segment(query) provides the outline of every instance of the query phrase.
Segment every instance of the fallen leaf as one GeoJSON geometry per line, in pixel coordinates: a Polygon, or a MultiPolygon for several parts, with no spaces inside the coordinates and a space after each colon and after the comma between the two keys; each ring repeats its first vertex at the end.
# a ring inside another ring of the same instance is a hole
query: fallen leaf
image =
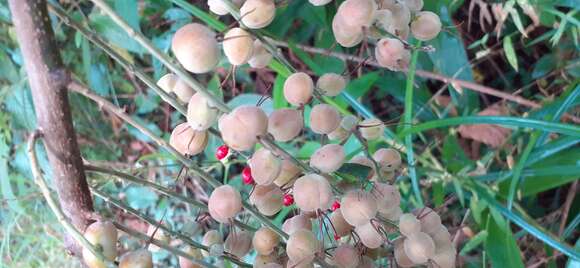
{"type": "MultiPolygon", "coordinates": [[[[489,124],[480,124],[476,125],[463,125],[458,128],[458,132],[460,133],[462,137],[470,139],[481,142],[490,146],[496,148],[500,146],[505,142],[511,131],[511,130],[497,125],[489,124]]],[[[499,103],[494,104],[477,114],[484,116],[494,116],[507,115],[507,109],[499,103]]]]}

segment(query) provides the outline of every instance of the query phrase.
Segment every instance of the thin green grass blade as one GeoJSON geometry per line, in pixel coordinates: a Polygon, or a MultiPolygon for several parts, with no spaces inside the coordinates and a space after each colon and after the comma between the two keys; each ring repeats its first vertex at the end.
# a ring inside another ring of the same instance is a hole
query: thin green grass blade
{"type": "Polygon", "coordinates": [[[215,30],[219,32],[223,31],[227,29],[227,25],[218,20],[211,15],[195,6],[191,4],[184,0],[172,0],[172,2],[189,12],[196,17],[215,30]]]}
{"type": "MultiPolygon", "coordinates": [[[[575,84],[574,82],[569,90],[573,91],[565,97],[562,102],[558,105],[556,111],[551,115],[552,121],[556,122],[559,121],[563,114],[577,102],[578,98],[580,98],[580,86],[577,81],[575,84]],[[573,90],[572,88],[572,87],[576,86],[573,90]]],[[[544,144],[548,137],[549,133],[543,133],[540,137],[537,142],[537,146],[544,144]]]]}
{"type": "Polygon", "coordinates": [[[541,134],[541,131],[534,131],[530,136],[530,138],[527,144],[514,169],[512,179],[511,181],[507,198],[507,210],[511,210],[513,205],[513,201],[518,187],[520,185],[521,177],[522,172],[531,153],[535,145],[541,134]]]}

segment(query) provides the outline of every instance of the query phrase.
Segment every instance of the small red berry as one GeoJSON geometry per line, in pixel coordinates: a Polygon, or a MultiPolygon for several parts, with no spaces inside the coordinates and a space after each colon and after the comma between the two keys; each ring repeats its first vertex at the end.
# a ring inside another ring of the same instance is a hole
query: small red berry
{"type": "Polygon", "coordinates": [[[334,237],[334,238],[336,241],[340,240],[341,237],[335,234],[334,237]]]}
{"type": "Polygon", "coordinates": [[[254,184],[254,180],[252,176],[250,167],[248,166],[247,166],[243,169],[242,174],[242,179],[244,184],[248,184],[249,185],[254,184]]]}
{"type": "Polygon", "coordinates": [[[334,202],[331,207],[331,210],[334,211],[335,211],[341,207],[340,202],[338,201],[334,201],[334,202]]]}
{"type": "Polygon", "coordinates": [[[225,145],[222,145],[218,147],[215,154],[216,158],[221,161],[223,159],[228,156],[229,151],[229,147],[225,145]]]}
{"type": "Polygon", "coordinates": [[[285,194],[283,197],[283,202],[284,206],[289,206],[293,204],[294,203],[294,199],[293,195],[289,194],[285,194]]]}

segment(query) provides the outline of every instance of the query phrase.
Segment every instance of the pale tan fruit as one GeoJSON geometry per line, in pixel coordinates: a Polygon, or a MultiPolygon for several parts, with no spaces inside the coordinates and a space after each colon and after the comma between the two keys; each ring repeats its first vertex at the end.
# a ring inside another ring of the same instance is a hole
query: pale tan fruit
{"type": "Polygon", "coordinates": [[[432,261],[438,266],[436,267],[445,268],[453,268],[457,266],[455,266],[456,258],[456,252],[454,248],[449,250],[439,252],[432,257],[432,261]]]}
{"type": "Polygon", "coordinates": [[[421,231],[421,225],[419,221],[414,215],[409,213],[404,213],[406,214],[402,214],[399,218],[399,230],[401,234],[405,236],[409,236],[415,233],[417,233],[421,231]]]}
{"type": "Polygon", "coordinates": [[[411,24],[411,32],[416,39],[423,41],[428,41],[434,38],[438,35],[441,30],[442,25],[440,19],[438,15],[432,12],[428,11],[423,11],[418,13],[416,17],[411,24]]]}
{"type": "Polygon", "coordinates": [[[240,13],[242,20],[243,24],[247,27],[251,29],[258,29],[263,28],[267,26],[274,20],[276,8],[273,0],[248,0],[240,7],[240,13]]]}
{"type": "Polygon", "coordinates": [[[411,21],[411,13],[409,7],[401,3],[395,3],[388,9],[392,12],[394,24],[397,25],[408,25],[411,21]]]}
{"type": "Polygon", "coordinates": [[[331,2],[333,0],[309,0],[310,3],[315,6],[323,6],[331,2]]]}
{"type": "Polygon", "coordinates": [[[441,224],[441,219],[439,215],[429,207],[423,207],[425,208],[420,208],[413,210],[413,214],[418,218],[421,223],[421,228],[422,232],[424,232],[428,234],[432,234],[438,230],[441,224]]]}
{"type": "MultiPolygon", "coordinates": [[[[103,256],[110,261],[114,261],[117,256],[117,239],[118,233],[116,228],[111,221],[98,221],[89,225],[84,232],[84,237],[95,247],[100,250],[103,256]]],[[[87,249],[83,249],[82,254],[84,262],[91,268],[103,268],[107,266],[87,249]]]]}
{"type": "Polygon", "coordinates": [[[373,154],[373,159],[380,165],[381,169],[381,171],[393,171],[400,167],[400,166],[402,162],[401,157],[399,152],[395,150],[390,148],[386,149],[382,148],[378,150],[373,154]]]}
{"type": "MultiPolygon", "coordinates": [[[[402,40],[407,40],[409,36],[410,32],[410,28],[408,24],[400,24],[394,23],[389,27],[388,32],[396,36],[402,40]]],[[[399,60],[400,65],[398,67],[398,68],[402,68],[408,66],[408,63],[410,59],[410,52],[406,53],[402,53],[402,58],[403,59],[399,60]]]]}
{"type": "Polygon", "coordinates": [[[355,231],[360,238],[362,243],[367,247],[373,249],[380,247],[384,242],[382,236],[371,222],[368,222],[368,223],[358,226],[355,227],[355,231]]]}
{"type": "Polygon", "coordinates": [[[314,233],[308,230],[300,229],[291,234],[288,240],[287,239],[286,252],[289,259],[296,262],[310,262],[315,258],[315,253],[319,251],[321,246],[314,233]]]}
{"type": "Polygon", "coordinates": [[[258,185],[268,185],[272,183],[277,177],[280,174],[282,166],[282,161],[269,150],[263,147],[256,151],[248,161],[248,165],[250,166],[252,176],[258,185]]]}
{"type": "Polygon", "coordinates": [[[311,99],[314,88],[314,84],[311,77],[307,74],[302,72],[298,72],[293,74],[288,77],[284,83],[283,90],[284,96],[287,101],[291,104],[295,106],[301,106],[307,104],[311,99]]]}
{"type": "Polygon", "coordinates": [[[153,268],[152,253],[145,249],[140,249],[138,250],[132,251],[125,254],[120,258],[119,264],[119,268],[153,268]]]}
{"type": "Polygon", "coordinates": [[[252,244],[257,253],[261,255],[268,255],[273,253],[275,248],[277,247],[280,242],[279,236],[273,231],[269,228],[263,227],[256,231],[252,240],[252,244]]]}
{"type": "Polygon", "coordinates": [[[265,268],[269,267],[267,265],[271,263],[276,263],[278,258],[275,253],[271,253],[273,254],[265,255],[259,255],[259,254],[255,257],[253,265],[254,268],[265,268]]]}
{"type": "Polygon", "coordinates": [[[327,144],[316,150],[313,154],[310,159],[310,166],[315,168],[319,170],[324,173],[329,173],[334,172],[340,168],[343,164],[345,160],[345,153],[344,149],[341,145],[337,144],[327,144]]]}
{"type": "MultiPolygon", "coordinates": [[[[384,183],[375,183],[373,189],[370,191],[377,201],[378,210],[383,213],[387,213],[391,212],[395,208],[399,208],[401,197],[399,192],[396,186],[384,183]]],[[[396,219],[398,221],[398,214],[396,219]]]]}
{"type": "Polygon", "coordinates": [[[326,104],[316,104],[312,109],[310,113],[310,127],[313,132],[319,134],[328,134],[335,130],[340,125],[341,119],[339,112],[333,106],[326,104]]]}
{"type": "Polygon", "coordinates": [[[393,71],[398,71],[403,69],[407,67],[410,57],[410,52],[406,50],[402,42],[397,39],[391,38],[382,38],[377,44],[375,48],[375,57],[377,61],[380,65],[389,69],[393,71]]]}
{"type": "Polygon", "coordinates": [[[343,17],[346,26],[355,27],[368,27],[372,24],[372,20],[377,9],[377,6],[374,0],[346,0],[340,5],[336,16],[340,16],[343,17]]]}
{"type": "Polygon", "coordinates": [[[302,130],[304,126],[303,118],[301,112],[297,110],[293,109],[279,109],[271,113],[268,120],[268,132],[273,136],[276,141],[286,142],[291,140],[295,138],[299,135],[302,130]]]}
{"type": "Polygon", "coordinates": [[[269,65],[273,57],[270,53],[264,46],[260,40],[256,39],[254,42],[253,47],[253,54],[252,56],[248,62],[251,67],[256,68],[263,68],[269,65]]]}
{"type": "Polygon", "coordinates": [[[416,12],[420,11],[423,7],[424,3],[423,4],[423,0],[404,0],[403,2],[405,6],[407,6],[410,10],[411,11],[416,12]]]}
{"type": "Polygon", "coordinates": [[[220,56],[218,44],[215,37],[215,33],[205,26],[198,23],[191,23],[184,26],[177,31],[173,37],[171,47],[174,55],[184,68],[189,71],[195,73],[205,73],[211,71],[218,63],[220,56]]]}
{"type": "Polygon", "coordinates": [[[301,169],[297,166],[290,160],[285,158],[282,162],[282,166],[281,171],[277,178],[275,179],[274,184],[280,187],[288,185],[291,185],[290,182],[292,179],[297,178],[297,176],[301,171],[301,169]]]}
{"type": "Polygon", "coordinates": [[[335,234],[340,237],[343,237],[347,235],[352,231],[354,227],[347,222],[345,220],[342,214],[341,209],[337,209],[331,214],[330,219],[331,222],[334,229],[335,234]]]}
{"type": "MultiPolygon", "coordinates": [[[[204,235],[202,239],[202,245],[206,246],[209,250],[213,245],[219,244],[223,244],[223,238],[221,234],[216,230],[208,230],[204,235]]],[[[202,253],[203,256],[206,257],[210,256],[209,252],[204,250],[202,253]]]]}
{"type": "Polygon", "coordinates": [[[376,216],[377,210],[377,203],[370,193],[366,192],[362,190],[355,190],[347,193],[342,197],[341,202],[341,210],[345,220],[350,224],[354,226],[358,226],[363,225],[367,223],[376,216]]]}
{"type": "Polygon", "coordinates": [[[193,156],[203,152],[208,142],[208,134],[206,130],[201,131],[197,131],[192,129],[189,124],[185,123],[181,123],[175,127],[171,134],[170,139],[170,145],[174,148],[180,153],[185,155],[189,155],[193,156]]]}
{"type": "Polygon", "coordinates": [[[296,205],[301,209],[305,211],[315,211],[318,209],[324,210],[330,208],[331,204],[334,199],[331,186],[325,177],[312,173],[303,176],[296,180],[293,187],[293,192],[296,205]]]}
{"type": "MultiPolygon", "coordinates": [[[[180,255],[178,259],[179,263],[179,267],[182,268],[201,268],[204,267],[200,265],[193,262],[189,259],[181,256],[180,255]]],[[[203,256],[200,249],[192,247],[193,246],[187,246],[182,250],[186,253],[191,256],[196,260],[203,260],[203,256]]]]}
{"type": "Polygon", "coordinates": [[[362,137],[367,140],[374,140],[379,138],[383,136],[385,128],[385,127],[384,123],[380,120],[375,118],[371,118],[369,119],[363,120],[363,121],[359,123],[358,127],[362,137]]]}
{"type": "Polygon", "coordinates": [[[300,229],[311,230],[312,228],[312,224],[311,219],[307,216],[303,214],[298,214],[300,215],[297,215],[287,219],[282,226],[282,230],[289,235],[300,229]]]}
{"type": "Polygon", "coordinates": [[[200,93],[195,93],[190,99],[188,103],[187,116],[187,121],[190,126],[195,130],[206,130],[210,128],[216,121],[218,113],[217,108],[213,107],[208,99],[207,99],[200,93]]]}
{"type": "Polygon", "coordinates": [[[413,267],[414,265],[413,261],[410,260],[405,251],[404,246],[404,238],[400,238],[394,241],[395,249],[394,248],[395,262],[396,260],[398,266],[403,267],[413,267]]]}
{"type": "Polygon", "coordinates": [[[385,31],[389,31],[389,29],[394,22],[393,16],[392,12],[388,9],[381,9],[381,10],[376,11],[374,21],[375,19],[375,24],[381,29],[385,31]]]}
{"type": "Polygon", "coordinates": [[[345,129],[348,130],[353,130],[357,125],[359,121],[359,119],[355,116],[351,115],[347,115],[343,117],[340,123],[340,126],[345,129]]]}
{"type": "Polygon", "coordinates": [[[195,94],[195,91],[184,81],[182,79],[178,79],[176,82],[174,87],[172,91],[177,97],[180,101],[184,103],[188,103],[193,95],[195,94]]]}
{"type": "Polygon", "coordinates": [[[254,189],[250,197],[250,202],[255,205],[259,212],[267,216],[271,216],[279,212],[283,205],[283,193],[281,189],[277,186],[273,184],[268,185],[257,185],[254,189]]]}
{"type": "Polygon", "coordinates": [[[351,133],[351,132],[346,130],[340,126],[330,133],[327,134],[327,136],[330,140],[337,141],[342,141],[349,137],[351,133]]]}
{"type": "Polygon", "coordinates": [[[436,230],[429,234],[435,243],[436,251],[437,252],[445,251],[454,250],[454,247],[452,243],[451,236],[448,230],[445,226],[441,225],[439,225],[436,229],[436,230]]]}
{"type": "Polygon", "coordinates": [[[427,234],[422,232],[417,232],[405,238],[404,245],[405,253],[413,263],[418,264],[422,264],[427,262],[431,258],[435,255],[435,245],[431,237],[427,234]]]}
{"type": "Polygon", "coordinates": [[[313,261],[304,261],[306,260],[298,261],[294,261],[289,259],[286,263],[286,268],[313,268],[315,267],[313,261]]]}
{"type": "MultiPolygon", "coordinates": [[[[224,2],[223,4],[223,0],[209,0],[207,1],[209,8],[209,10],[214,13],[221,16],[229,14],[227,6],[224,2]]],[[[240,7],[243,0],[234,0],[232,1],[231,1],[234,5],[235,6],[239,8],[240,7]]]]}
{"type": "Polygon", "coordinates": [[[317,81],[316,87],[320,90],[323,95],[333,97],[339,95],[346,87],[346,82],[345,78],[341,75],[333,73],[326,73],[319,77],[317,81]]]}
{"type": "Polygon", "coordinates": [[[397,0],[377,0],[377,4],[379,9],[391,9],[393,5],[395,5],[397,2],[397,0]]]}
{"type": "Polygon", "coordinates": [[[241,106],[234,109],[232,112],[221,117],[218,122],[218,128],[222,134],[222,138],[229,147],[235,150],[244,151],[252,149],[258,141],[258,136],[266,135],[268,123],[268,117],[261,108],[254,106],[241,106]]]}
{"type": "Polygon", "coordinates": [[[333,260],[337,267],[346,268],[354,268],[359,266],[359,260],[360,256],[358,251],[351,245],[347,244],[342,244],[337,247],[334,252],[333,260]]]}
{"type": "Polygon", "coordinates": [[[250,34],[246,31],[240,28],[231,28],[224,36],[223,47],[224,53],[228,60],[232,65],[243,65],[249,61],[253,54],[254,42],[250,34]]]}
{"type": "Polygon", "coordinates": [[[241,196],[237,189],[229,185],[223,185],[214,189],[214,191],[212,192],[208,201],[208,209],[211,216],[217,221],[221,223],[227,223],[237,215],[242,209],[241,196]]]}
{"type": "MultiPolygon", "coordinates": [[[[170,242],[170,236],[165,233],[162,228],[154,225],[149,225],[147,232],[147,234],[149,237],[153,236],[153,238],[167,244],[170,242]]],[[[158,252],[161,248],[156,245],[152,244],[150,244],[148,248],[150,251],[154,252],[158,252]]]]}
{"type": "Polygon", "coordinates": [[[156,84],[167,93],[169,93],[173,92],[173,89],[179,78],[176,74],[168,73],[163,76],[158,80],[156,84]]]}
{"type": "Polygon", "coordinates": [[[379,212],[380,215],[389,220],[394,221],[398,220],[402,212],[401,208],[397,206],[388,211],[383,211],[379,212]]]}
{"type": "Polygon", "coordinates": [[[249,232],[245,231],[237,231],[235,232],[231,232],[228,236],[225,241],[224,247],[227,252],[232,254],[240,258],[244,256],[250,251],[252,243],[252,236],[249,232]]]}
{"type": "Polygon", "coordinates": [[[364,36],[363,34],[362,27],[358,26],[355,27],[351,26],[347,26],[342,15],[336,14],[333,19],[332,24],[333,33],[336,41],[343,47],[353,47],[359,44],[362,40],[364,36]]]}

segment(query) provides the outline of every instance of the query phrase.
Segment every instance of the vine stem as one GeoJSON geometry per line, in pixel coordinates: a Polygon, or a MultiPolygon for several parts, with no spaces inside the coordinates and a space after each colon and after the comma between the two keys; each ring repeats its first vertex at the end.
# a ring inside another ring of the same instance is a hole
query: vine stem
{"type": "Polygon", "coordinates": [[[61,209],[53,198],[40,168],[35,148],[36,141],[43,135],[37,130],[30,135],[28,142],[27,152],[34,181],[40,189],[48,205],[56,217],[58,221],[72,238],[83,248],[89,250],[100,261],[106,264],[107,267],[117,267],[114,263],[110,261],[94,246],[88,241],[80,231],[76,229],[74,225],[67,220],[61,209]]]}

